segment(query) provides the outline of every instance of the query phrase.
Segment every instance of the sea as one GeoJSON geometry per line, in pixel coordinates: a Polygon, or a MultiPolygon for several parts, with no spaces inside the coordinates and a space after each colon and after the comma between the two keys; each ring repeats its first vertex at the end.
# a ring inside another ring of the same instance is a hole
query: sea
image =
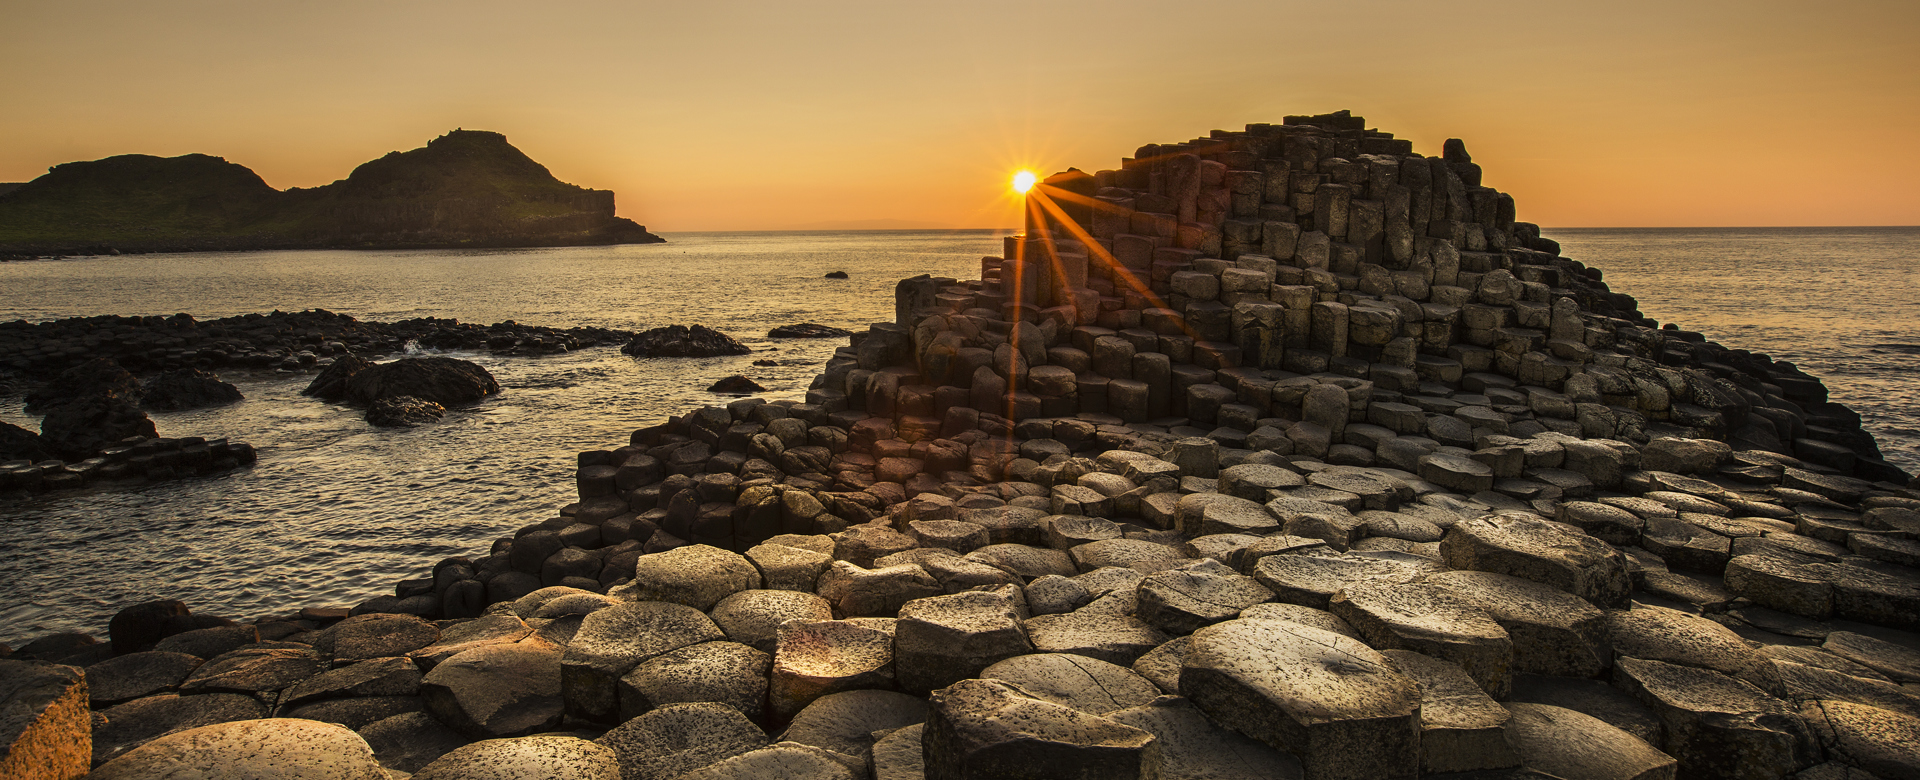
{"type": "MultiPolygon", "coordinates": [[[[926,231],[665,233],[666,244],[542,249],[203,253],[78,258],[0,263],[0,321],[114,314],[219,316],[317,307],[379,322],[432,315],[470,322],[639,329],[696,322],[731,334],[753,349],[750,356],[639,360],[605,347],[540,358],[449,352],[484,365],[504,387],[500,394],[431,425],[401,430],[370,428],[356,409],[301,396],[310,373],[224,371],[247,400],[222,408],[151,414],[162,436],[231,437],[259,448],[257,466],[220,475],[133,487],[96,487],[0,506],[0,640],[17,646],[47,632],[80,631],[103,637],[108,619],[126,605],[161,598],[180,599],[196,612],[244,620],[308,606],[347,606],[391,592],[396,580],[425,576],[442,557],[485,555],[493,540],[554,515],[574,498],[575,453],[624,445],[632,430],[720,399],[704,391],[714,380],[741,373],[765,386],[768,399],[798,398],[840,340],[773,340],[764,335],[775,325],[810,322],[851,329],[891,319],[894,283],[917,274],[977,279],[981,257],[999,254],[1004,231],[926,231]]],[[[1770,228],[1766,229],[1563,229],[1546,231],[1570,257],[1602,269],[1612,289],[1637,296],[1644,314],[1719,341],[1791,361],[1825,380],[1834,398],[1860,412],[1889,460],[1915,472],[1920,466],[1920,228],[1770,228]]],[[[38,429],[16,395],[0,395],[0,420],[38,429]]]]}

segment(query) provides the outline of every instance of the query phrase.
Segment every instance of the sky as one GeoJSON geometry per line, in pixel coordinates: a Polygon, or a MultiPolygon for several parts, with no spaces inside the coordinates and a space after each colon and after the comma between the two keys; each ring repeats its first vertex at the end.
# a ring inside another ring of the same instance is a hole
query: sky
{"type": "Polygon", "coordinates": [[[1018,224],[1007,181],[1015,170],[1110,169],[1140,146],[1345,108],[1433,155],[1446,138],[1462,137],[1492,186],[1515,195],[1521,219],[1549,226],[1920,225],[1920,4],[1911,0],[1518,2],[1365,0],[842,2],[656,1],[200,0],[0,0],[0,181],[25,181],[62,162],[125,154],[213,154],[251,167],[274,187],[320,186],[389,151],[412,149],[456,127],[497,131],[566,182],[616,191],[620,213],[658,231],[751,230],[891,224],[965,228],[1018,224]]]}

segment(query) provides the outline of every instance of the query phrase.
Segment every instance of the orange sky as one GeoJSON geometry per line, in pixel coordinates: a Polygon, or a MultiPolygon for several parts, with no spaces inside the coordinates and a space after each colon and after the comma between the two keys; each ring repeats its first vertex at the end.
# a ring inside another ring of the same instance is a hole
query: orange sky
{"type": "Polygon", "coordinates": [[[1238,2],[856,2],[408,1],[0,0],[0,181],[28,180],[60,162],[126,153],[219,155],[253,168],[275,187],[321,185],[388,151],[414,148],[454,127],[499,131],[565,181],[618,191],[621,213],[658,231],[764,229],[884,218],[965,228],[1015,224],[1005,181],[1015,167],[1107,169],[1138,146],[1347,107],[1432,155],[1446,137],[1463,137],[1493,186],[1517,196],[1520,218],[1549,226],[1920,225],[1920,2],[1796,2],[1472,2],[1249,0],[1238,2]]]}

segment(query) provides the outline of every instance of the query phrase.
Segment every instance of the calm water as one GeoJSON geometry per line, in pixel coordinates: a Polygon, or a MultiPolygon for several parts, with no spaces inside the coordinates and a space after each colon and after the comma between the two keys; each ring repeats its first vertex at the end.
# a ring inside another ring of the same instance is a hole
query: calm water
{"type": "MultiPolygon", "coordinates": [[[[622,444],[631,430],[712,399],[702,389],[719,377],[742,372],[769,388],[769,398],[798,397],[837,341],[768,341],[767,328],[803,320],[851,328],[891,318],[893,282],[916,273],[976,277],[979,256],[1000,252],[994,232],[668,234],[665,245],[472,252],[191,254],[0,264],[0,319],[188,312],[199,318],[317,306],[371,320],[440,315],[468,321],[642,328],[694,321],[730,333],[757,350],[751,356],[637,362],[609,348],[535,360],[468,355],[498,376],[505,392],[432,426],[402,431],[369,428],[356,410],[298,396],[309,375],[228,374],[249,399],[230,408],[153,415],[162,435],[232,436],[262,449],[256,468],[209,479],[45,497],[0,511],[0,641],[18,642],[56,629],[103,633],[107,617],[127,602],[180,597],[197,610],[241,618],[306,604],[350,604],[387,591],[399,578],[419,576],[442,556],[483,553],[492,539],[544,518],[572,499],[574,453],[622,444]],[[832,269],[849,271],[850,281],[822,280],[832,269]],[[764,357],[784,365],[754,367],[764,357]]],[[[1913,470],[1920,464],[1920,350],[1880,345],[1920,345],[1920,229],[1753,231],[1552,230],[1571,256],[1604,268],[1614,288],[1638,296],[1647,315],[1705,332],[1725,344],[1769,352],[1826,377],[1836,397],[1863,412],[1891,458],[1913,470]]],[[[0,398],[0,419],[37,429],[15,398],[0,398]]]]}

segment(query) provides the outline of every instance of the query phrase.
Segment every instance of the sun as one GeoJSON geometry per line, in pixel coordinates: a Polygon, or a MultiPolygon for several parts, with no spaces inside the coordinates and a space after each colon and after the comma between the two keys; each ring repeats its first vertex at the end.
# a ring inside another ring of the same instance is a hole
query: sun
{"type": "Polygon", "coordinates": [[[1012,186],[1013,190],[1019,193],[1026,193],[1034,186],[1037,181],[1037,176],[1031,171],[1022,170],[1013,175],[1012,186]]]}

